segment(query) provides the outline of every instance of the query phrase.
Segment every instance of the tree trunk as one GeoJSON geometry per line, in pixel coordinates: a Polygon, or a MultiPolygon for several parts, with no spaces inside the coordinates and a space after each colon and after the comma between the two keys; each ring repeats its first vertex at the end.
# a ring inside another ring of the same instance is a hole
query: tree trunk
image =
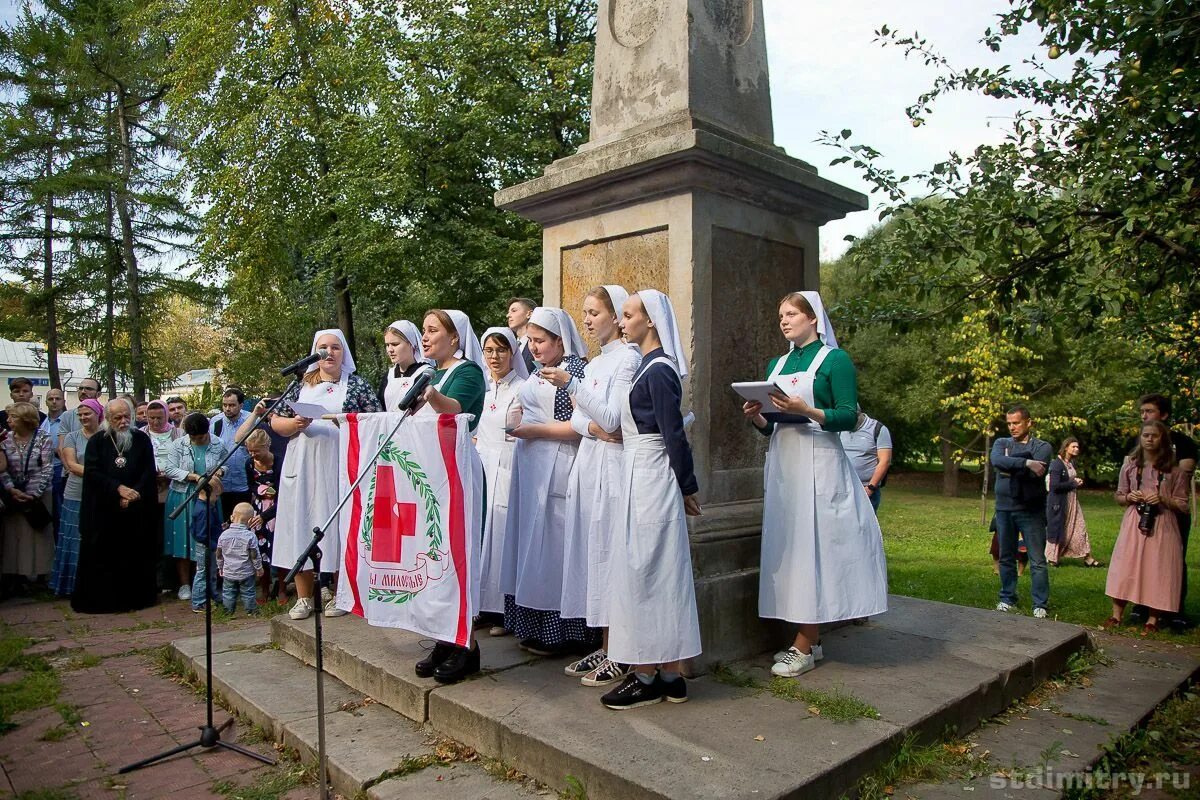
{"type": "MultiPolygon", "coordinates": [[[[106,282],[105,305],[104,346],[105,360],[104,369],[109,399],[116,397],[115,321],[116,265],[115,239],[113,235],[114,215],[113,191],[110,185],[105,190],[106,215],[105,220],[105,274],[106,282]]],[[[110,131],[106,138],[106,163],[109,174],[113,172],[112,138],[110,131]]],[[[110,126],[112,118],[112,92],[107,92],[106,97],[106,118],[110,126]]]]}
{"type": "MultiPolygon", "coordinates": [[[[45,326],[47,369],[51,388],[62,390],[58,359],[58,345],[55,285],[54,284],[54,264],[53,255],[55,202],[53,193],[47,193],[44,206],[43,257],[43,287],[46,299],[46,328],[45,326]]],[[[45,174],[48,179],[53,171],[53,147],[49,146],[46,151],[45,174]]]]}
{"type": "Polygon", "coordinates": [[[142,325],[138,268],[132,224],[130,185],[133,159],[130,121],[128,117],[127,98],[124,89],[118,88],[116,108],[121,160],[121,177],[116,194],[116,207],[120,219],[122,252],[127,284],[127,315],[129,319],[130,364],[134,386],[133,393],[136,400],[143,401],[146,395],[145,371],[142,346],[142,325]]]}
{"type": "Polygon", "coordinates": [[[987,500],[989,481],[991,439],[990,434],[985,434],[982,463],[982,483],[980,495],[981,503],[981,523],[985,525],[988,524],[987,508],[987,500]]]}
{"type": "Polygon", "coordinates": [[[943,465],[943,495],[947,497],[956,497],[958,493],[958,474],[959,468],[950,436],[952,432],[950,419],[948,415],[942,414],[939,432],[940,453],[943,465]]]}

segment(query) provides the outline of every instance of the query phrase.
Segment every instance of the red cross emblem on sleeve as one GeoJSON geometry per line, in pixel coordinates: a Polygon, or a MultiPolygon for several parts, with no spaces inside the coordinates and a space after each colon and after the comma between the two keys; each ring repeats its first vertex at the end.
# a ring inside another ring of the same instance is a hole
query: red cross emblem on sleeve
{"type": "Polygon", "coordinates": [[[791,381],[791,386],[796,386],[798,383],[798,378],[794,377],[791,381]]]}
{"type": "Polygon", "coordinates": [[[495,403],[491,403],[489,407],[490,411],[494,412],[498,409],[495,403]]]}
{"type": "Polygon", "coordinates": [[[396,497],[393,466],[380,463],[376,473],[376,491],[372,519],[372,562],[403,564],[403,543],[405,538],[416,536],[417,510],[415,503],[398,503],[396,497]]]}

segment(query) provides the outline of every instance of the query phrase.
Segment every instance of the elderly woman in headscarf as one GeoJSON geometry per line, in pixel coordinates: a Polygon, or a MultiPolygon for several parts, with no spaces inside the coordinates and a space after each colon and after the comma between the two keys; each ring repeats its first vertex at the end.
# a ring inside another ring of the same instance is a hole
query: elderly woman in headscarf
{"type": "MultiPolygon", "coordinates": [[[[596,630],[589,628],[583,616],[563,618],[560,614],[562,600],[567,486],[581,437],[571,424],[573,407],[569,393],[535,372],[522,384],[519,394],[522,411],[522,423],[510,433],[517,438],[511,496],[505,536],[516,541],[516,559],[504,563],[502,581],[506,596],[504,627],[518,635],[522,648],[539,655],[557,655],[569,652],[587,653],[598,639],[596,630]]],[[[537,307],[531,315],[526,331],[532,356],[541,368],[559,368],[582,380],[585,374],[584,347],[572,319],[560,308],[537,307]]]]}
{"type": "Polygon", "coordinates": [[[487,487],[487,505],[485,510],[480,569],[480,616],[494,623],[488,632],[493,636],[502,636],[508,632],[503,626],[504,594],[501,584],[502,569],[505,558],[515,558],[515,540],[505,537],[511,484],[512,466],[516,440],[509,432],[520,424],[521,408],[518,396],[520,388],[529,375],[517,336],[509,327],[491,327],[481,337],[482,352],[487,369],[487,388],[476,438],[476,447],[482,461],[487,487]]]}
{"type": "Polygon", "coordinates": [[[792,644],[776,654],[772,674],[792,678],[811,670],[823,657],[818,628],[823,623],[861,618],[885,612],[887,605],[886,565],[879,524],[837,434],[856,426],[858,401],[856,373],[850,358],[837,344],[832,325],[817,291],[792,292],[782,299],[778,309],[780,330],[789,344],[788,352],[768,364],[768,379],[781,389],[772,398],[771,420],[764,416],[761,403],[747,402],[743,413],[761,433],[771,437],[766,466],[759,604],[760,616],[800,624],[792,644]]]}
{"type": "Polygon", "coordinates": [[[412,386],[413,379],[422,366],[421,347],[421,333],[413,322],[406,320],[397,320],[390,324],[384,333],[384,343],[390,365],[379,385],[377,392],[380,402],[386,411],[397,411],[401,400],[412,386]]]}
{"type": "Polygon", "coordinates": [[[133,427],[134,408],[131,403],[118,397],[105,406],[105,426],[88,442],[84,463],[80,533],[80,549],[75,586],[71,601],[72,609],[81,613],[119,613],[149,607],[156,602],[155,562],[157,558],[156,489],[156,471],[152,446],[145,434],[133,427]]]}
{"type": "Polygon", "coordinates": [[[63,436],[60,450],[63,464],[68,475],[65,487],[58,540],[56,544],[55,559],[50,586],[56,595],[62,597],[70,596],[74,590],[80,545],[80,517],[85,456],[88,441],[98,431],[104,416],[103,406],[96,399],[86,398],[75,411],[80,427],[73,430],[63,436]]]}
{"type": "Polygon", "coordinates": [[[583,381],[558,368],[544,368],[540,374],[557,387],[566,387],[577,405],[571,419],[573,428],[583,437],[568,485],[562,605],[560,612],[566,618],[585,617],[589,626],[604,630],[603,647],[564,668],[567,675],[579,678],[584,686],[602,686],[619,681],[627,675],[631,666],[607,659],[608,613],[611,586],[609,572],[613,540],[624,519],[618,490],[624,469],[620,430],[621,406],[641,362],[641,354],[636,345],[623,341],[620,320],[629,293],[619,284],[593,287],[584,298],[582,311],[585,328],[600,344],[600,354],[586,365],[583,381]]]}
{"type": "MultiPolygon", "coordinates": [[[[421,405],[413,416],[440,414],[469,414],[473,416],[469,429],[476,432],[482,415],[485,392],[485,363],[479,341],[475,336],[467,314],[457,310],[434,309],[427,312],[423,319],[422,347],[424,356],[435,368],[433,380],[426,390],[421,405]]],[[[480,669],[480,654],[472,633],[470,647],[460,647],[450,642],[437,642],[429,655],[415,665],[415,673],[421,677],[432,677],[443,683],[452,683],[480,669]]],[[[468,583],[472,608],[478,608],[479,582],[479,551],[475,550],[473,574],[458,577],[468,583]]],[[[477,459],[471,466],[479,480],[483,479],[481,463],[477,459]]],[[[470,536],[471,543],[477,546],[480,539],[470,536]]]]}
{"type": "Polygon", "coordinates": [[[613,710],[626,710],[665,701],[680,703],[688,699],[686,683],[681,674],[684,662],[702,653],[686,517],[701,514],[691,449],[685,434],[681,405],[688,366],[673,307],[667,295],[655,290],[643,290],[629,297],[622,308],[625,336],[642,351],[642,360],[631,386],[621,399],[621,427],[623,442],[620,523],[612,548],[621,555],[611,563],[608,658],[614,663],[633,666],[634,672],[600,701],[613,710]]]}
{"type": "MultiPolygon", "coordinates": [[[[315,354],[324,349],[327,355],[310,366],[303,380],[289,391],[270,422],[274,432],[292,439],[283,461],[271,563],[289,569],[306,549],[315,526],[324,525],[339,502],[339,432],[334,422],[298,415],[289,403],[319,406],[328,414],[379,412],[383,410],[377,394],[367,381],[355,373],[355,362],[341,329],[326,329],[315,333],[310,353],[315,354]]],[[[309,617],[314,609],[313,597],[316,578],[310,569],[296,574],[297,601],[289,612],[290,617],[297,620],[309,617]]],[[[336,521],[321,543],[322,564],[328,572],[337,572],[341,561],[342,547],[336,521]]],[[[342,616],[347,612],[335,606],[331,589],[322,587],[322,600],[326,617],[342,616]]]]}

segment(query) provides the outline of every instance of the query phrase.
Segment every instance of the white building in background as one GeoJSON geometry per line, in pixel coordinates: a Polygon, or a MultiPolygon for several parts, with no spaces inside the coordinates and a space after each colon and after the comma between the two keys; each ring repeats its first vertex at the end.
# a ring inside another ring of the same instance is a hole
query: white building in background
{"type": "Polygon", "coordinates": [[[217,380],[217,370],[211,369],[192,369],[178,376],[170,383],[170,387],[164,391],[164,396],[171,395],[185,395],[195,390],[202,390],[204,386],[217,380]]]}
{"type": "MultiPolygon", "coordinates": [[[[44,396],[50,388],[45,346],[37,342],[16,342],[0,338],[0,383],[3,387],[3,392],[0,396],[0,407],[9,403],[8,387],[11,380],[20,377],[29,378],[34,384],[34,394],[39,408],[44,409],[44,396]]],[[[59,373],[66,395],[67,407],[72,408],[78,404],[76,389],[82,379],[91,376],[91,359],[85,355],[62,353],[58,355],[59,373]]]]}

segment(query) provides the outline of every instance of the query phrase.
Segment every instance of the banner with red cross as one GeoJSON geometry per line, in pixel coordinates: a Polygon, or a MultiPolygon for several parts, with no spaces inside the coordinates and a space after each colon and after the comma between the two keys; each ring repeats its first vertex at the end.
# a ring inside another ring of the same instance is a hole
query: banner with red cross
{"type": "Polygon", "coordinates": [[[344,493],[365,470],[366,474],[340,515],[343,561],[336,601],[338,607],[365,618],[372,625],[402,628],[443,641],[466,646],[477,604],[477,574],[483,498],[482,470],[469,432],[469,418],[464,415],[425,415],[408,418],[373,463],[371,459],[397,422],[399,414],[348,414],[340,418],[340,479],[344,493]]]}

